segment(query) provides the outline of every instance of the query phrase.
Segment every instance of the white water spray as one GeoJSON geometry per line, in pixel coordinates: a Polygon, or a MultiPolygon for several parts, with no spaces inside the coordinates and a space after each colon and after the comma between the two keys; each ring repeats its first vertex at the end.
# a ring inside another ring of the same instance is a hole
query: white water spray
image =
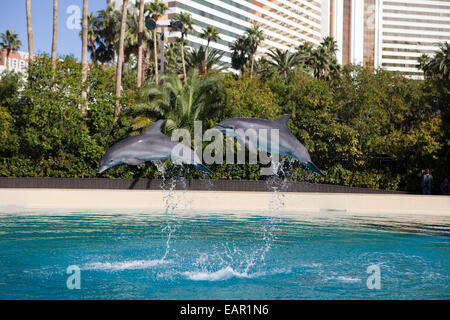
{"type": "Polygon", "coordinates": [[[294,160],[290,158],[282,158],[280,162],[276,161],[271,161],[271,167],[273,174],[266,182],[267,189],[273,192],[273,196],[268,205],[269,217],[263,223],[260,230],[262,243],[255,247],[246,249],[240,248],[233,242],[226,242],[220,246],[213,247],[212,253],[198,252],[198,257],[193,264],[197,269],[193,271],[187,271],[182,274],[188,279],[196,281],[204,280],[209,281],[226,280],[230,278],[251,278],[274,273],[274,270],[268,271],[263,268],[265,264],[266,255],[270,250],[276,238],[276,233],[284,206],[283,197],[281,192],[287,190],[291,173],[292,164],[294,160]]]}
{"type": "Polygon", "coordinates": [[[288,157],[284,157],[279,161],[275,161],[271,157],[271,167],[273,174],[266,181],[267,190],[273,191],[273,196],[269,203],[269,217],[266,223],[262,227],[262,239],[264,244],[257,252],[259,262],[264,263],[266,255],[271,249],[273,242],[276,238],[276,230],[281,217],[282,210],[284,207],[283,196],[281,192],[286,191],[288,187],[289,179],[291,175],[291,169],[294,159],[288,157]]]}
{"type": "Polygon", "coordinates": [[[167,175],[167,171],[164,162],[160,161],[153,161],[158,170],[161,174],[162,181],[160,186],[163,191],[163,200],[165,205],[165,209],[166,225],[161,231],[167,234],[166,243],[166,247],[165,252],[161,260],[164,261],[168,256],[170,252],[171,248],[171,243],[172,237],[175,232],[179,226],[178,224],[172,222],[169,216],[175,212],[181,203],[186,203],[183,200],[187,186],[187,184],[183,166],[176,166],[180,169],[178,173],[177,170],[172,170],[172,173],[175,173],[168,182],[167,175]],[[182,187],[183,193],[177,195],[176,191],[177,182],[180,182],[182,187]]]}

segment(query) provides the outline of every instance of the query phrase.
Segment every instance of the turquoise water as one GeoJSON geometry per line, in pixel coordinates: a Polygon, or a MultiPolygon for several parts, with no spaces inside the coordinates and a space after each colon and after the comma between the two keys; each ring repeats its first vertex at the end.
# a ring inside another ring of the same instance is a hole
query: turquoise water
{"type": "Polygon", "coordinates": [[[192,214],[184,216],[170,214],[138,212],[123,214],[103,212],[29,212],[25,213],[0,213],[0,299],[449,299],[450,241],[450,221],[440,218],[438,222],[429,217],[420,218],[421,223],[415,218],[352,217],[344,214],[297,214],[295,218],[281,213],[274,217],[256,215],[243,217],[231,214],[192,214]],[[73,264],[80,268],[80,290],[67,289],[67,268],[73,264]],[[380,271],[380,289],[369,289],[367,267],[377,265],[380,271]]]}

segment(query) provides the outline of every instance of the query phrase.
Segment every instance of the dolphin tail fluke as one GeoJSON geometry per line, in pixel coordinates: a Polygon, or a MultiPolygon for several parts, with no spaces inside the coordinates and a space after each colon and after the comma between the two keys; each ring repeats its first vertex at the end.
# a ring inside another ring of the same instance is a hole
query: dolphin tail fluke
{"type": "Polygon", "coordinates": [[[214,173],[203,165],[202,164],[198,164],[194,166],[196,167],[194,168],[196,168],[210,175],[214,175],[214,173]]]}
{"type": "Polygon", "coordinates": [[[310,161],[306,162],[303,163],[303,164],[305,167],[313,172],[314,172],[322,176],[326,176],[321,172],[321,170],[317,168],[315,164],[314,164],[310,161]]]}

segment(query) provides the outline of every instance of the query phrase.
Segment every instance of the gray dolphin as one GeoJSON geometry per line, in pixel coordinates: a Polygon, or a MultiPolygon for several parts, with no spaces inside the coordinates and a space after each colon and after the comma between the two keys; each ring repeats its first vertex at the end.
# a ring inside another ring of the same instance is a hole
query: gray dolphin
{"type": "Polygon", "coordinates": [[[126,138],[118,142],[108,149],[100,162],[98,173],[101,173],[114,166],[124,163],[130,165],[138,165],[150,161],[172,158],[172,160],[188,164],[192,164],[197,168],[209,174],[213,174],[210,170],[203,166],[197,155],[187,146],[177,141],[172,140],[161,132],[161,127],[165,120],[158,120],[142,134],[126,138]]]}
{"type": "Polygon", "coordinates": [[[287,128],[287,123],[292,116],[291,114],[286,114],[273,120],[269,120],[248,118],[230,118],[219,123],[214,129],[218,130],[225,134],[237,137],[239,141],[245,145],[250,152],[257,153],[257,148],[265,147],[266,151],[273,153],[277,153],[281,155],[287,155],[297,160],[308,169],[323,176],[325,176],[312,162],[308,151],[287,128]],[[263,141],[257,140],[257,146],[248,136],[242,135],[249,129],[254,129],[259,137],[259,129],[267,129],[267,141],[263,141]],[[279,145],[272,146],[271,139],[271,129],[279,129],[279,145]]]}

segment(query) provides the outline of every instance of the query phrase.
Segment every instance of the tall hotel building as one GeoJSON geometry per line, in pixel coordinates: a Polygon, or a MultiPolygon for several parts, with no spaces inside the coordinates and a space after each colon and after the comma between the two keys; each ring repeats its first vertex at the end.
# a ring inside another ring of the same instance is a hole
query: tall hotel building
{"type": "MultiPolygon", "coordinates": [[[[208,25],[216,26],[221,39],[209,45],[224,52],[224,62],[231,62],[231,51],[228,47],[254,23],[258,23],[263,30],[265,38],[259,52],[260,56],[272,48],[294,50],[301,43],[308,41],[317,47],[324,36],[332,35],[338,43],[338,61],[344,65],[349,63],[360,64],[375,68],[381,67],[393,71],[399,71],[413,77],[421,76],[421,72],[417,69],[417,60],[423,53],[432,54],[438,49],[440,43],[450,40],[450,0],[278,0],[165,0],[168,9],[167,14],[158,23],[162,25],[168,25],[170,20],[180,12],[189,12],[198,24],[194,27],[198,34],[189,35],[187,39],[194,48],[207,43],[197,35],[208,25]]],[[[166,30],[166,40],[179,35],[166,30]]],[[[120,5],[123,0],[108,0],[113,1],[120,5]]]]}
{"type": "MultiPolygon", "coordinates": [[[[189,12],[196,22],[195,30],[196,34],[189,35],[187,39],[192,47],[198,47],[206,44],[206,40],[200,38],[199,34],[207,25],[212,25],[218,30],[221,39],[211,43],[210,47],[218,49],[224,52],[224,62],[231,62],[231,51],[229,47],[238,37],[244,34],[246,29],[257,23],[262,27],[265,39],[261,45],[258,52],[261,56],[270,49],[277,48],[284,50],[293,50],[306,40],[316,46],[320,44],[322,37],[328,35],[329,29],[328,23],[329,17],[328,4],[329,0],[185,0],[171,1],[163,1],[168,7],[167,14],[157,23],[161,25],[168,25],[170,20],[181,12],[189,12]]],[[[171,38],[178,36],[176,32],[169,32],[166,28],[166,38],[169,42],[171,38]]],[[[116,5],[121,5],[122,0],[115,0],[116,5]]],[[[145,0],[150,2],[153,0],[145,0]]]]}
{"type": "Polygon", "coordinates": [[[417,59],[424,53],[431,55],[439,49],[439,44],[446,41],[450,41],[450,0],[409,0],[405,1],[395,0],[330,0],[330,23],[331,27],[330,34],[336,38],[340,48],[339,59],[343,65],[348,63],[363,64],[367,66],[376,68],[381,67],[390,71],[398,71],[413,77],[421,77],[422,73],[417,68],[417,59]]]}

